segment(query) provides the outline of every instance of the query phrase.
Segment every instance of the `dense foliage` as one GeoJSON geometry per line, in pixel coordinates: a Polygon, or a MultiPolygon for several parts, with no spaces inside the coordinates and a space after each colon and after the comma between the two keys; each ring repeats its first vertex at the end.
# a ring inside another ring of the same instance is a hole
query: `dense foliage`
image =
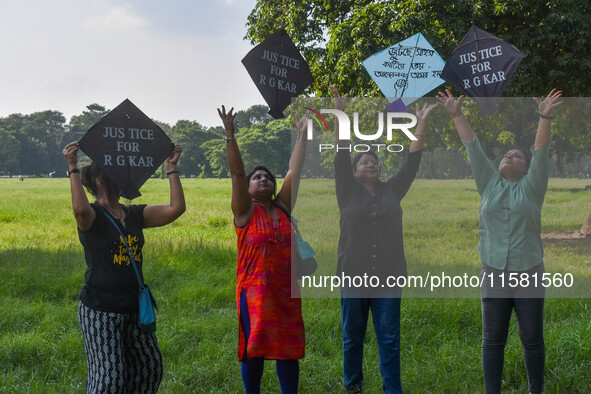
{"type": "MultiPolygon", "coordinates": [[[[552,88],[563,89],[565,97],[591,97],[591,3],[587,0],[561,0],[549,2],[534,0],[415,0],[411,1],[389,0],[311,0],[303,1],[271,0],[258,0],[255,8],[248,18],[246,38],[255,44],[281,28],[285,28],[310,64],[315,80],[308,93],[317,96],[330,96],[329,86],[334,85],[342,92],[348,92],[353,96],[381,96],[380,91],[362,65],[362,61],[371,55],[415,34],[421,32],[444,59],[447,59],[473,24],[511,43],[524,53],[525,57],[504,94],[510,97],[526,97],[546,95],[552,88]]],[[[591,127],[573,128],[573,123],[587,121],[587,107],[581,115],[564,117],[554,122],[552,150],[558,177],[568,172],[569,161],[579,161],[591,142],[591,127]]],[[[530,144],[536,127],[523,127],[523,122],[517,118],[513,133],[491,127],[478,132],[486,151],[492,155],[514,143],[530,144]]],[[[461,146],[450,121],[450,127],[443,131],[441,138],[428,138],[427,150],[461,146]]],[[[581,107],[576,105],[561,113],[578,114],[581,107]]],[[[425,96],[431,97],[437,94],[435,90],[425,96]]],[[[576,175],[587,173],[583,170],[576,175]]]]}

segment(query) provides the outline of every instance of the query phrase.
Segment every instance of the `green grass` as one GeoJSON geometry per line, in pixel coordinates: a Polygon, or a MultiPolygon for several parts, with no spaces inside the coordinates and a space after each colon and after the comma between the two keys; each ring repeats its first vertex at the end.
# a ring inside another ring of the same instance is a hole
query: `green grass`
{"type": "MultiPolygon", "coordinates": [[[[77,297],[82,285],[85,266],[71,209],[68,179],[25,179],[0,179],[0,393],[55,393],[84,392],[86,365],[77,319],[77,297]]],[[[146,230],[145,276],[158,301],[158,337],[164,357],[165,373],[161,388],[162,393],[224,393],[243,392],[237,353],[237,324],[235,298],[235,236],[230,208],[230,184],[228,180],[183,179],[188,209],[180,219],[166,227],[146,230]]],[[[408,393],[482,393],[480,304],[477,291],[468,298],[417,298],[405,290],[402,306],[402,385],[408,393]]],[[[478,242],[478,196],[472,180],[442,181],[418,179],[403,202],[405,243],[409,274],[422,274],[425,270],[478,274],[480,266],[476,249],[478,242]]],[[[591,385],[591,303],[588,298],[547,298],[545,310],[546,364],[546,392],[586,392],[591,385]]],[[[340,313],[338,294],[324,294],[334,298],[309,298],[302,300],[307,342],[306,357],[301,361],[300,388],[302,393],[343,392],[340,313]]],[[[318,252],[319,274],[329,275],[335,272],[335,250],[338,240],[338,214],[332,180],[304,180],[295,215],[300,219],[300,231],[318,252]]],[[[552,179],[542,214],[543,232],[572,232],[579,229],[591,208],[587,180],[552,179]]],[[[545,264],[548,272],[574,273],[577,282],[586,283],[591,275],[591,240],[575,242],[560,242],[545,244],[545,264]]],[[[503,385],[505,392],[527,392],[526,374],[517,327],[513,318],[507,345],[503,385]]],[[[377,393],[381,388],[376,339],[370,321],[364,359],[365,393],[377,393]]],[[[162,203],[168,201],[167,180],[149,180],[136,203],[162,203]]],[[[263,392],[279,392],[273,363],[268,361],[263,380],[263,392]]],[[[580,290],[583,297],[590,297],[591,288],[580,290]]]]}

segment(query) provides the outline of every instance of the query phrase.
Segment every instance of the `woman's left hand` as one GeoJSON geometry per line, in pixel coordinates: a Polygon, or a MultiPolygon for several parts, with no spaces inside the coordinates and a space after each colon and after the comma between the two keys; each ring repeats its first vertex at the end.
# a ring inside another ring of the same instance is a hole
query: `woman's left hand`
{"type": "Polygon", "coordinates": [[[418,122],[422,122],[426,121],[429,116],[434,109],[439,106],[439,103],[436,103],[429,105],[426,103],[422,109],[418,103],[416,103],[416,113],[415,113],[418,122]]]}
{"type": "Polygon", "coordinates": [[[305,137],[307,130],[308,119],[310,118],[309,115],[304,115],[301,119],[300,117],[299,119],[297,114],[295,114],[296,127],[297,127],[299,133],[298,136],[298,142],[303,142],[305,141],[305,137]]]}
{"type": "Polygon", "coordinates": [[[165,164],[166,162],[167,171],[171,171],[175,169],[176,169],[177,164],[180,157],[182,153],[182,149],[179,144],[175,144],[172,152],[168,158],[167,158],[165,164]]]}
{"type": "Polygon", "coordinates": [[[66,145],[62,152],[62,153],[66,160],[68,165],[69,169],[73,169],[77,167],[77,154],[80,149],[79,143],[77,140],[66,145]]]}
{"type": "Polygon", "coordinates": [[[558,91],[554,88],[543,101],[536,97],[533,98],[538,105],[538,110],[541,115],[546,116],[550,116],[553,108],[563,103],[557,100],[562,96],[562,91],[558,91]]]}

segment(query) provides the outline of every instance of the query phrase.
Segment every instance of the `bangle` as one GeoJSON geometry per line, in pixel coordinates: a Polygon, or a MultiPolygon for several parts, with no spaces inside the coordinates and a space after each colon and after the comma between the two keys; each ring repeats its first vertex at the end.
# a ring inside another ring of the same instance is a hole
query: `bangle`
{"type": "Polygon", "coordinates": [[[224,139],[225,142],[227,143],[232,140],[236,140],[236,138],[234,137],[227,137],[227,135],[224,139]]]}
{"type": "Polygon", "coordinates": [[[555,116],[545,115],[541,113],[539,113],[540,118],[544,119],[551,120],[555,118],[555,116]]]}
{"type": "Polygon", "coordinates": [[[172,174],[176,174],[174,173],[178,174],[180,172],[177,170],[172,170],[167,172],[167,176],[171,175],[172,174]]]}

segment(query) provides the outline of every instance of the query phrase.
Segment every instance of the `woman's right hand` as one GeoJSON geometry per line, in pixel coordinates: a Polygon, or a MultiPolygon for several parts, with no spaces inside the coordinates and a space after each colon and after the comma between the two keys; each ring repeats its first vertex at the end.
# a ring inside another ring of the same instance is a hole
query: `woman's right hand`
{"type": "Polygon", "coordinates": [[[335,98],[335,109],[342,111],[345,109],[346,103],[346,97],[347,99],[349,95],[348,93],[341,97],[341,96],[338,91],[335,87],[331,85],[330,87],[329,87],[332,92],[332,93],[335,98]]]}
{"type": "Polygon", "coordinates": [[[80,148],[79,143],[77,140],[66,145],[62,152],[62,153],[66,160],[69,168],[70,170],[76,168],[77,166],[77,152],[78,152],[80,148]]]}
{"type": "Polygon", "coordinates": [[[222,105],[222,110],[217,109],[219,115],[223,122],[226,132],[226,137],[230,138],[234,138],[235,129],[234,126],[234,120],[237,114],[238,113],[233,113],[234,108],[233,107],[226,113],[225,105],[222,105]]]}
{"type": "Polygon", "coordinates": [[[462,95],[458,98],[455,98],[451,92],[447,88],[445,93],[441,92],[440,91],[436,97],[438,100],[440,105],[449,113],[454,117],[458,116],[462,114],[461,109],[461,103],[464,98],[464,95],[462,95]]]}

